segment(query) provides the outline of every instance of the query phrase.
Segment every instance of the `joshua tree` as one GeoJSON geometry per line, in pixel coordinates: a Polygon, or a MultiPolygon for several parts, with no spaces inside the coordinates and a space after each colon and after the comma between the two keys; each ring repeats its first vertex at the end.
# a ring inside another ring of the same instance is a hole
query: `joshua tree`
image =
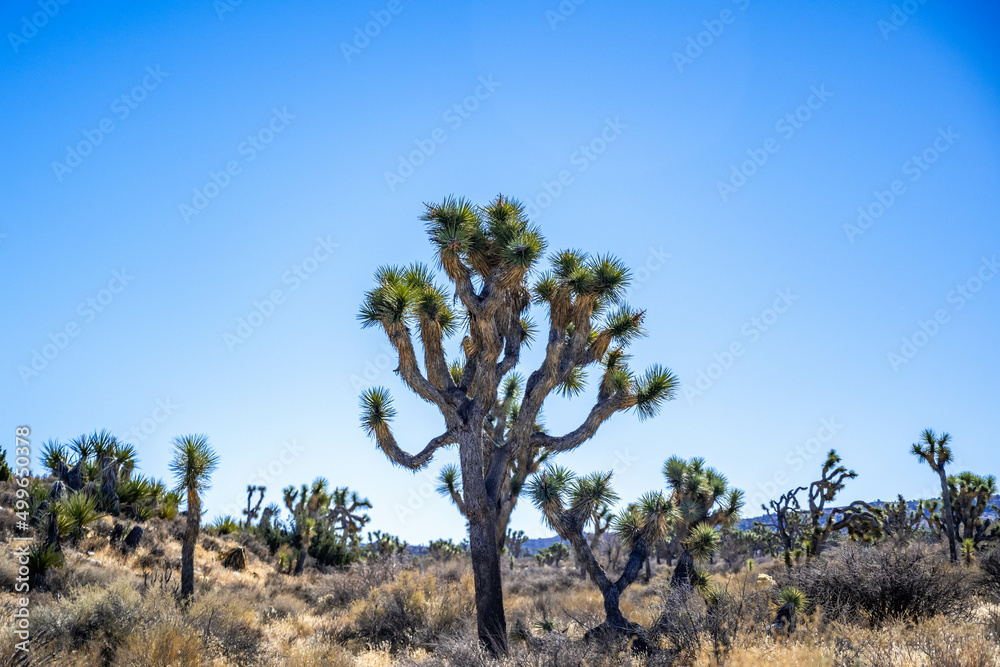
{"type": "Polygon", "coordinates": [[[615,532],[630,551],[624,570],[618,579],[612,582],[600,565],[584,533],[584,528],[590,520],[593,509],[600,505],[610,506],[619,499],[610,486],[611,473],[596,473],[580,478],[562,467],[550,467],[531,480],[529,491],[533,502],[542,512],[547,522],[562,538],[567,540],[586,565],[590,576],[602,593],[606,618],[603,624],[586,632],[588,637],[612,634],[643,637],[644,633],[641,626],[627,620],[620,610],[620,597],[624,590],[636,580],[653,544],[663,535],[674,515],[674,507],[659,493],[648,493],[615,518],[613,524],[615,532]]]}
{"type": "Polygon", "coordinates": [[[300,543],[299,555],[294,570],[295,575],[301,574],[304,568],[305,561],[312,539],[317,532],[318,524],[329,511],[331,496],[328,490],[328,482],[323,478],[317,478],[310,487],[304,484],[298,490],[291,485],[282,490],[285,504],[291,514],[293,525],[293,531],[300,543]]]}
{"type": "Polygon", "coordinates": [[[546,248],[541,231],[527,221],[521,204],[501,196],[482,208],[451,197],[439,205],[428,205],[423,216],[438,264],[451,284],[451,295],[435,284],[432,272],[420,263],[407,268],[383,267],[376,272],[376,286],[367,293],[359,316],[364,327],[377,326],[385,332],[400,358],[397,372],[408,388],[441,411],[446,429],[415,455],[401,450],[389,425],[395,415],[388,389],[377,387],[362,395],[362,419],[365,429],[392,462],[416,471],[428,464],[439,448],[458,444],[461,478],[460,508],[468,520],[479,639],[492,654],[507,653],[507,637],[502,596],[499,553],[505,499],[516,489],[517,481],[543,450],[551,454],[572,450],[589,440],[611,415],[634,408],[641,418],[651,417],[676,393],[677,382],[671,371],[656,365],[639,378],[625,364],[624,348],[642,333],[643,312],[622,303],[631,274],[620,261],[610,256],[592,256],[568,249],[552,257],[552,269],[529,284],[546,248]],[[580,426],[561,437],[539,431],[538,418],[545,400],[554,390],[572,394],[583,387],[585,369],[597,366],[597,400],[580,426]],[[532,302],[548,310],[543,364],[528,376],[515,411],[500,393],[518,366],[522,350],[537,331],[527,315],[532,302]],[[461,359],[449,366],[445,356],[444,337],[461,332],[461,359]],[[418,362],[412,335],[415,327],[423,349],[423,369],[418,362]]]}
{"type": "Polygon", "coordinates": [[[435,540],[428,543],[428,552],[431,557],[436,560],[451,560],[452,558],[459,557],[465,553],[466,549],[464,543],[455,544],[450,538],[446,540],[444,539],[435,540]]]}
{"type": "Polygon", "coordinates": [[[803,530],[801,506],[797,497],[799,492],[806,491],[808,487],[798,487],[780,495],[778,499],[769,501],[768,505],[761,505],[768,521],[759,525],[772,529],[781,542],[783,551],[788,552],[792,551],[799,540],[803,530]]]}
{"type": "Polygon", "coordinates": [[[6,451],[0,446],[0,482],[4,482],[9,481],[12,477],[12,472],[6,459],[6,451]]]}
{"type": "Polygon", "coordinates": [[[563,559],[568,558],[570,554],[569,548],[563,542],[555,542],[548,547],[541,549],[535,554],[536,560],[540,565],[551,565],[555,567],[559,567],[560,563],[563,559]]]}
{"type": "Polygon", "coordinates": [[[925,521],[924,512],[924,501],[919,501],[914,509],[910,511],[908,503],[900,493],[896,502],[885,502],[883,509],[884,516],[883,523],[883,531],[887,537],[891,537],[898,542],[904,543],[910,540],[925,521]]]}
{"type": "Polygon", "coordinates": [[[521,530],[515,531],[508,529],[505,536],[504,546],[509,556],[510,566],[510,570],[514,569],[515,560],[520,557],[522,552],[524,543],[528,540],[528,536],[521,530]]]}
{"type": "Polygon", "coordinates": [[[368,539],[369,547],[373,555],[384,557],[388,557],[405,554],[408,546],[407,541],[402,541],[396,536],[376,530],[368,533],[368,539]]]}
{"type": "Polygon", "coordinates": [[[249,528],[253,519],[255,519],[259,514],[261,506],[266,490],[266,486],[247,485],[247,506],[243,513],[246,516],[245,527],[249,528]],[[256,504],[252,504],[252,499],[255,492],[259,494],[256,504]]]}
{"type": "Polygon", "coordinates": [[[997,490],[996,479],[992,475],[983,477],[970,472],[963,472],[956,476],[949,477],[949,494],[954,515],[954,524],[957,536],[965,540],[971,540],[978,549],[981,542],[995,540],[997,536],[995,521],[982,518],[997,490]]]}
{"type": "Polygon", "coordinates": [[[341,531],[340,536],[346,544],[354,545],[360,542],[360,534],[363,528],[371,518],[366,514],[360,513],[358,509],[370,509],[372,506],[368,499],[360,497],[357,492],[350,491],[348,487],[342,487],[334,490],[330,497],[331,506],[326,519],[341,531]]]}
{"type": "Polygon", "coordinates": [[[690,585],[690,576],[693,571],[693,553],[687,546],[689,534],[699,525],[727,530],[736,525],[743,502],[743,492],[737,488],[729,489],[727,479],[713,468],[705,466],[705,459],[697,457],[689,461],[673,456],[664,463],[663,473],[671,492],[670,499],[677,512],[674,528],[674,540],[683,550],[673,576],[673,583],[690,585]]]}
{"type": "Polygon", "coordinates": [[[188,435],[173,439],[174,454],[169,466],[177,484],[177,492],[186,492],[186,526],[183,537],[182,550],[181,594],[185,599],[194,593],[194,559],[195,547],[200,530],[201,510],[201,501],[200,494],[210,488],[210,476],[218,466],[219,458],[215,451],[211,448],[206,435],[188,435]]]}
{"type": "Polygon", "coordinates": [[[838,493],[843,489],[847,480],[857,478],[857,473],[840,464],[841,459],[835,450],[830,450],[822,468],[820,479],[811,483],[808,490],[809,514],[808,519],[810,527],[807,545],[807,555],[811,558],[818,555],[831,534],[845,529],[852,538],[870,541],[881,537],[884,513],[861,501],[855,501],[846,506],[827,510],[826,504],[833,501],[838,493]]]}
{"type": "Polygon", "coordinates": [[[939,438],[932,429],[927,429],[922,432],[920,440],[912,445],[911,452],[922,462],[926,462],[929,466],[939,477],[941,489],[941,497],[944,519],[945,532],[948,539],[950,559],[956,563],[958,559],[957,538],[947,476],[946,465],[952,461],[952,453],[949,445],[950,437],[949,433],[943,433],[939,438]]]}

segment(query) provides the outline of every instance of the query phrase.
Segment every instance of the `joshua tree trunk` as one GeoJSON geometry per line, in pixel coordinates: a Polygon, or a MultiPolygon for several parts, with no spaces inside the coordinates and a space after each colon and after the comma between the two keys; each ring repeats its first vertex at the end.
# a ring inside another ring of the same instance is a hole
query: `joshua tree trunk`
{"type": "Polygon", "coordinates": [[[937,471],[939,475],[942,491],[942,512],[944,515],[946,531],[948,537],[950,558],[952,562],[957,562],[958,556],[954,521],[954,517],[946,473],[944,465],[939,465],[937,471]]]}
{"type": "Polygon", "coordinates": [[[302,547],[300,549],[296,564],[294,571],[294,575],[301,575],[304,569],[304,565],[307,554],[308,546],[305,540],[303,539],[302,547]]]}
{"type": "Polygon", "coordinates": [[[187,493],[187,503],[186,526],[183,539],[182,550],[181,596],[185,598],[192,596],[194,591],[194,559],[195,547],[200,529],[200,499],[196,490],[189,487],[187,493]]]}
{"type": "Polygon", "coordinates": [[[496,518],[487,510],[481,513],[470,513],[470,549],[474,578],[478,633],[480,642],[494,655],[504,654],[507,650],[507,632],[503,604],[500,562],[496,547],[495,534],[496,518]]]}

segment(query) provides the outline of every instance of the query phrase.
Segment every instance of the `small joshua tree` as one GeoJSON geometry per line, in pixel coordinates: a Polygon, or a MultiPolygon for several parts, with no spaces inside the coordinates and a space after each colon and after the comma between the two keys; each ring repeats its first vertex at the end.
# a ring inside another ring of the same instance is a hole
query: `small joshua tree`
{"type": "Polygon", "coordinates": [[[266,489],[266,486],[247,485],[247,506],[243,513],[246,518],[244,526],[249,529],[251,522],[258,517],[266,489]],[[252,500],[255,492],[259,494],[256,505],[253,505],[252,500]]]}
{"type": "Polygon", "coordinates": [[[920,440],[912,445],[911,452],[921,462],[927,463],[930,468],[938,475],[941,489],[942,512],[944,520],[944,528],[949,544],[950,561],[957,562],[958,556],[957,536],[952,508],[946,468],[952,459],[952,452],[949,445],[950,435],[944,432],[939,438],[932,429],[927,429],[922,432],[920,440]]]}
{"type": "Polygon", "coordinates": [[[367,498],[361,498],[357,492],[353,492],[347,487],[335,488],[330,497],[330,508],[326,519],[334,526],[335,532],[339,530],[339,536],[347,546],[359,544],[361,531],[371,518],[358,510],[369,509],[373,506],[367,498]]]}
{"type": "Polygon", "coordinates": [[[638,378],[626,365],[625,347],[643,333],[643,312],[623,303],[631,275],[622,262],[611,256],[593,256],[570,249],[553,255],[550,271],[537,275],[547,244],[538,227],[528,222],[522,205],[501,195],[482,208],[454,198],[427,207],[423,216],[436,260],[452,287],[447,291],[436,284],[433,272],[421,263],[406,268],[384,267],[376,272],[374,288],[367,292],[359,316],[363,326],[383,329],[399,357],[398,375],[410,390],[441,412],[445,430],[414,455],[399,447],[390,425],[396,413],[387,389],[378,387],[362,395],[362,421],[366,431],[393,463],[415,470],[425,467],[440,448],[458,444],[460,464],[461,510],[468,521],[479,641],[496,656],[507,652],[507,631],[503,605],[500,558],[508,500],[543,451],[551,454],[573,450],[592,438],[602,424],[616,413],[634,409],[641,418],[652,417],[677,390],[677,380],[669,370],[656,365],[638,378]],[[538,430],[538,417],[547,398],[556,390],[572,395],[582,389],[588,368],[597,369],[597,400],[579,427],[559,437],[538,430]],[[545,359],[528,377],[515,397],[509,390],[523,351],[539,330],[528,316],[532,303],[547,311],[548,325],[541,330],[545,359]],[[461,333],[461,357],[450,364],[446,358],[445,337],[461,333]],[[413,335],[418,333],[423,353],[423,366],[417,358],[413,335]]]}
{"type": "Polygon", "coordinates": [[[788,491],[780,495],[778,499],[771,499],[767,505],[761,505],[768,522],[759,522],[760,526],[772,529],[779,540],[784,552],[791,552],[795,548],[802,536],[804,526],[803,525],[801,507],[797,496],[799,492],[806,491],[807,487],[802,486],[788,491]]]}
{"type": "Polygon", "coordinates": [[[832,502],[844,487],[847,480],[857,478],[857,473],[841,465],[841,459],[835,450],[830,450],[822,468],[820,479],[811,483],[808,490],[809,513],[808,518],[810,528],[806,545],[807,555],[811,558],[819,555],[825,543],[831,534],[845,529],[853,539],[872,541],[882,536],[882,529],[884,514],[863,501],[855,501],[844,507],[827,509],[827,503],[832,502]]]}
{"type": "Polygon", "coordinates": [[[886,536],[900,543],[906,543],[915,535],[925,521],[924,512],[924,501],[917,502],[916,509],[910,510],[908,501],[899,493],[897,501],[885,503],[883,509],[884,516],[883,523],[883,531],[886,536]]]}
{"type": "Polygon", "coordinates": [[[611,473],[596,473],[580,478],[562,467],[550,467],[532,479],[528,490],[533,502],[542,512],[547,522],[563,539],[567,540],[586,565],[591,578],[602,593],[606,619],[602,625],[588,631],[587,636],[623,635],[641,638],[644,634],[642,627],[626,619],[620,609],[620,598],[625,589],[636,580],[653,544],[663,536],[675,514],[673,506],[659,493],[648,493],[613,519],[613,530],[630,551],[623,573],[613,582],[598,561],[583,532],[595,505],[612,505],[618,498],[610,485],[611,473]]]}
{"type": "Polygon", "coordinates": [[[294,574],[298,575],[302,573],[310,544],[319,526],[317,525],[327,513],[330,505],[331,497],[328,491],[328,482],[323,478],[318,478],[309,486],[303,484],[300,489],[290,486],[283,489],[283,498],[286,506],[290,513],[293,524],[293,532],[299,544],[299,554],[294,569],[294,574]]]}
{"type": "Polygon", "coordinates": [[[998,536],[995,520],[982,518],[984,514],[990,507],[990,502],[997,491],[996,479],[992,476],[980,476],[970,472],[965,472],[949,477],[949,494],[954,515],[953,521],[957,536],[963,538],[963,550],[965,540],[970,540],[977,549],[981,543],[996,540],[998,536]]]}
{"type": "Polygon", "coordinates": [[[736,525],[743,502],[743,491],[729,487],[726,478],[712,467],[706,467],[704,458],[696,457],[689,461],[673,456],[664,463],[663,473],[671,493],[670,498],[677,515],[674,524],[674,539],[683,549],[673,576],[673,584],[691,586],[691,575],[694,570],[694,554],[688,546],[688,538],[698,526],[728,530],[736,525]]]}
{"type": "Polygon", "coordinates": [[[504,545],[510,559],[510,569],[513,570],[515,560],[521,556],[524,543],[528,540],[528,536],[521,530],[515,531],[508,529],[506,535],[504,545]]]}
{"type": "Polygon", "coordinates": [[[174,454],[170,464],[170,469],[176,481],[178,491],[186,493],[186,525],[183,537],[182,550],[181,597],[188,598],[194,594],[194,559],[195,547],[200,530],[201,510],[201,494],[210,487],[210,477],[218,465],[219,457],[209,445],[207,437],[203,435],[189,435],[177,438],[173,441],[174,454]]]}

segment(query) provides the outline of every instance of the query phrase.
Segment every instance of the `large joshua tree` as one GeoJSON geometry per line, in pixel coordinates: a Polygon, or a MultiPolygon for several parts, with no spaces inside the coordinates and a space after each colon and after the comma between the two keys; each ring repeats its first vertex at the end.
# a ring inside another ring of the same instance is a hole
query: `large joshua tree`
{"type": "Polygon", "coordinates": [[[170,469],[177,483],[177,492],[187,492],[186,523],[182,546],[181,596],[185,598],[190,597],[194,591],[194,559],[195,547],[200,530],[201,510],[201,501],[200,494],[209,488],[211,475],[218,466],[219,457],[209,445],[207,437],[203,435],[189,435],[173,439],[174,454],[170,464],[170,469]]]}
{"type": "Polygon", "coordinates": [[[626,364],[624,348],[642,333],[643,312],[623,303],[630,273],[620,260],[610,256],[592,256],[570,249],[552,256],[552,270],[535,275],[547,245],[538,227],[529,223],[519,202],[499,196],[483,208],[454,197],[428,207],[422,216],[439,266],[450,283],[448,291],[436,285],[432,271],[420,263],[405,268],[387,267],[377,270],[375,287],[367,292],[359,317],[364,327],[381,326],[399,356],[398,374],[409,389],[441,411],[445,430],[414,455],[402,450],[389,427],[395,413],[388,390],[379,386],[362,394],[362,420],[366,431],[394,464],[415,470],[426,466],[440,448],[458,444],[461,476],[461,508],[468,521],[480,642],[494,655],[507,652],[499,550],[501,505],[513,482],[512,470],[544,449],[551,454],[572,450],[589,440],[611,415],[634,408],[641,418],[653,416],[676,391],[677,381],[669,370],[656,365],[637,378],[626,364]],[[538,428],[539,413],[551,392],[582,387],[586,368],[597,368],[597,398],[579,427],[561,436],[548,435],[538,428]],[[528,377],[516,399],[499,391],[516,372],[522,351],[536,330],[527,314],[533,303],[547,310],[544,360],[528,377]],[[449,366],[443,339],[461,333],[461,357],[449,366]],[[418,334],[424,362],[419,363],[412,334],[418,334]]]}
{"type": "Polygon", "coordinates": [[[939,477],[941,489],[942,513],[944,517],[945,531],[949,544],[950,561],[957,562],[958,556],[954,518],[946,469],[947,464],[952,461],[952,453],[949,445],[950,437],[949,433],[944,433],[939,437],[930,429],[926,429],[922,432],[919,442],[912,444],[911,453],[922,462],[926,462],[929,466],[939,477]]]}

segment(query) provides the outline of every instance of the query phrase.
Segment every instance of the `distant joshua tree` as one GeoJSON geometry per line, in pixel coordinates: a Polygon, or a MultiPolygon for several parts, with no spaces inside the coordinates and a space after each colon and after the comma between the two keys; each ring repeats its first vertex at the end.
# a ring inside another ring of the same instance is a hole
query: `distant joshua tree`
{"type": "Polygon", "coordinates": [[[952,452],[949,445],[950,435],[944,432],[939,438],[932,429],[927,429],[922,432],[920,440],[912,445],[911,452],[919,461],[927,463],[931,469],[938,475],[940,482],[942,507],[944,518],[944,529],[948,540],[950,559],[956,563],[958,559],[958,553],[957,538],[952,507],[946,467],[952,460],[952,452]]]}
{"type": "Polygon", "coordinates": [[[247,506],[243,513],[246,517],[245,526],[248,529],[251,525],[252,521],[258,517],[266,489],[266,486],[247,485],[247,506]],[[254,493],[260,493],[255,506],[252,500],[254,493]]]}
{"type": "Polygon", "coordinates": [[[186,599],[194,594],[194,557],[195,547],[200,530],[201,510],[201,501],[200,494],[210,488],[210,476],[218,467],[219,457],[209,445],[207,437],[203,435],[188,435],[173,439],[174,454],[170,464],[170,469],[177,483],[177,491],[186,492],[187,507],[186,512],[186,528],[183,536],[182,551],[181,596],[186,599]]]}
{"type": "Polygon", "coordinates": [[[642,419],[653,416],[677,391],[677,380],[669,370],[656,365],[638,378],[627,366],[625,348],[642,333],[643,312],[623,303],[631,274],[621,261],[611,256],[593,256],[571,249],[553,255],[551,270],[535,276],[547,244],[539,228],[528,221],[522,205],[501,195],[482,208],[458,198],[427,206],[423,218],[438,264],[452,286],[448,291],[436,285],[434,273],[423,264],[378,269],[374,288],[367,292],[359,316],[363,326],[382,328],[399,356],[398,375],[411,391],[441,411],[445,430],[414,455],[401,449],[389,425],[396,414],[388,390],[378,386],[362,395],[362,421],[367,432],[393,463],[414,470],[425,467],[440,448],[458,444],[460,464],[452,495],[468,521],[479,640],[494,656],[507,653],[507,629],[503,606],[500,559],[507,507],[543,451],[551,454],[573,450],[591,438],[603,423],[616,413],[634,409],[642,419]],[[538,429],[543,402],[555,391],[572,396],[583,390],[586,368],[597,369],[597,400],[580,426],[562,436],[551,436],[538,429]],[[541,331],[545,357],[540,366],[528,375],[522,390],[514,391],[521,352],[540,331],[527,315],[532,302],[547,310],[548,324],[541,331]],[[461,359],[449,364],[443,347],[446,335],[461,334],[461,359]],[[423,368],[418,361],[413,336],[417,333],[423,354],[423,368]]]}

